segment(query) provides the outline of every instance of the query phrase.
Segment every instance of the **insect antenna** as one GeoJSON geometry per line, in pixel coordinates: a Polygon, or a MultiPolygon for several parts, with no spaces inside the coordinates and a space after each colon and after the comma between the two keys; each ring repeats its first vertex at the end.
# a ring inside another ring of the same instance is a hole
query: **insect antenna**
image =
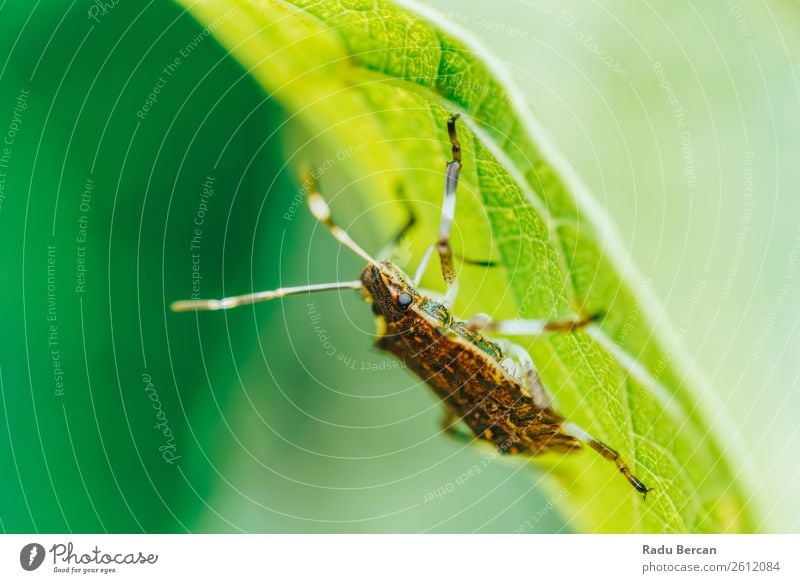
{"type": "Polygon", "coordinates": [[[333,221],[330,208],[325,200],[319,192],[317,183],[312,173],[308,171],[304,182],[304,186],[307,190],[307,201],[312,215],[319,221],[325,224],[335,239],[357,254],[371,264],[377,264],[377,261],[373,258],[360,246],[353,240],[345,230],[340,227],[333,221]]]}
{"type": "Polygon", "coordinates": [[[255,303],[306,293],[346,289],[363,289],[361,281],[357,281],[338,282],[279,288],[272,290],[256,292],[235,296],[231,296],[219,299],[210,299],[182,300],[171,303],[172,311],[180,312],[203,310],[222,310],[255,303]]]}
{"type": "MultiPolygon", "coordinates": [[[[236,307],[300,294],[345,289],[363,289],[363,284],[358,280],[352,281],[317,284],[280,288],[217,299],[194,299],[177,301],[171,304],[171,310],[178,312],[205,310],[222,310],[236,307]]],[[[340,227],[333,221],[328,204],[319,192],[317,184],[312,173],[308,171],[304,182],[304,186],[307,192],[307,200],[311,213],[316,219],[325,224],[331,233],[337,240],[371,264],[378,263],[340,227]]]]}

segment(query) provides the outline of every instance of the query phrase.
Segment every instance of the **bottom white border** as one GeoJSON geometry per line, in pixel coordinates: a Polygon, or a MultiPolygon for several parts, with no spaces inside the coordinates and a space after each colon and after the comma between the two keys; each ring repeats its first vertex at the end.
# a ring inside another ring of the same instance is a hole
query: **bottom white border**
{"type": "Polygon", "coordinates": [[[0,535],[0,581],[190,581],[312,581],[382,582],[435,581],[459,583],[463,581],[540,581],[546,578],[577,582],[624,581],[799,581],[800,535],[191,535],[0,535]],[[28,572],[21,563],[28,561],[28,569],[38,562],[40,566],[28,572]]]}

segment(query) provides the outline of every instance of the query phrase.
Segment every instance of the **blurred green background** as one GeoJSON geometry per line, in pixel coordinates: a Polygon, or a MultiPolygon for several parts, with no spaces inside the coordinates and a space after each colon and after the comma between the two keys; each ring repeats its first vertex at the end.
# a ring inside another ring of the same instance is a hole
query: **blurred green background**
{"type": "MultiPolygon", "coordinates": [[[[568,532],[574,529],[555,509],[561,495],[547,497],[537,485],[543,474],[513,463],[491,463],[475,477],[458,478],[487,455],[439,436],[439,409],[406,373],[370,348],[371,315],[354,293],[301,297],[225,314],[177,315],[167,312],[168,302],[191,295],[194,264],[204,296],[353,277],[361,263],[338,249],[301,208],[287,220],[297,188],[292,171],[284,167],[286,143],[304,135],[207,34],[181,9],[165,0],[142,3],[36,3],[13,0],[0,4],[0,285],[2,334],[0,338],[0,527],[3,531],[214,532],[437,532],[568,532]]],[[[505,61],[560,153],[576,170],[618,226],[623,242],[665,305],[665,313],[718,394],[720,423],[727,417],[736,440],[731,443],[764,506],[767,530],[800,531],[797,416],[800,293],[795,280],[800,249],[800,80],[800,5],[794,1],[743,3],[507,2],[490,6],[441,0],[428,2],[449,20],[470,30],[505,61]]],[[[383,242],[374,229],[359,230],[364,245],[375,251],[383,242]]],[[[345,162],[329,172],[347,174],[345,162]]]]}

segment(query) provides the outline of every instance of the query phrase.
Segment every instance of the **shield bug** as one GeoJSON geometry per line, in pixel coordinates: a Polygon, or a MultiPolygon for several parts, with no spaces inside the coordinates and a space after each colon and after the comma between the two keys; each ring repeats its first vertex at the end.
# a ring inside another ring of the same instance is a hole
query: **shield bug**
{"type": "MultiPolygon", "coordinates": [[[[171,305],[174,311],[218,310],[305,293],[345,289],[361,290],[370,302],[379,326],[375,345],[400,360],[432,389],[441,400],[446,410],[444,425],[449,433],[458,434],[452,427],[459,421],[466,425],[474,438],[492,443],[501,453],[534,456],[547,452],[573,452],[585,444],[615,464],[631,485],[645,497],[650,490],[632,472],[617,452],[559,414],[552,405],[530,356],[524,348],[504,338],[489,338],[486,333],[494,332],[501,336],[533,336],[555,332],[569,333],[589,325],[596,318],[575,318],[555,321],[533,320],[494,321],[487,314],[479,314],[465,321],[455,318],[450,311],[458,289],[453,254],[450,244],[450,233],[454,217],[457,187],[462,166],[461,151],[456,129],[458,115],[453,115],[447,123],[453,158],[445,168],[445,184],[438,240],[427,248],[413,278],[390,261],[375,259],[334,222],[328,205],[312,180],[308,180],[308,205],[314,217],[326,225],[333,237],[368,262],[358,280],[281,288],[219,299],[177,301],[171,305]],[[418,284],[435,250],[438,255],[447,291],[442,299],[421,293],[418,284]]],[[[396,238],[397,242],[414,223],[413,215],[403,230],[396,238]]]]}

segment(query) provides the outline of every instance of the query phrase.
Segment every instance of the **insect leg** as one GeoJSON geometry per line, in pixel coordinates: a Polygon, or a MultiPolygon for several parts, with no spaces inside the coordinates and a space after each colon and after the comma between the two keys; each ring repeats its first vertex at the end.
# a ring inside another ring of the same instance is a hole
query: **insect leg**
{"type": "Polygon", "coordinates": [[[462,420],[450,408],[445,405],[444,410],[444,414],[441,421],[441,429],[450,436],[465,442],[469,442],[475,439],[473,435],[457,427],[457,424],[462,420]]]}
{"type": "Polygon", "coordinates": [[[460,173],[462,165],[461,160],[461,147],[457,137],[456,128],[456,122],[458,115],[454,114],[449,119],[447,124],[452,153],[452,160],[447,164],[445,172],[445,182],[444,197],[442,206],[439,236],[436,247],[440,260],[442,275],[448,289],[445,298],[446,305],[451,305],[457,293],[457,287],[456,276],[453,259],[453,254],[450,244],[450,237],[456,204],[456,192],[460,173]]]}
{"type": "Polygon", "coordinates": [[[402,187],[398,185],[397,192],[397,197],[399,201],[405,207],[408,218],[406,222],[403,226],[381,250],[377,256],[382,259],[390,257],[395,249],[412,228],[417,224],[417,216],[412,205],[404,196],[402,187]]]}
{"type": "Polygon", "coordinates": [[[442,206],[438,240],[427,249],[415,273],[414,282],[418,284],[427,268],[433,249],[437,250],[440,260],[442,276],[447,286],[444,304],[452,305],[458,290],[454,261],[454,256],[466,263],[473,265],[487,267],[493,267],[497,264],[490,260],[473,260],[460,255],[454,254],[450,244],[450,239],[456,204],[456,193],[462,165],[461,147],[457,135],[456,124],[459,114],[452,114],[447,123],[449,139],[451,143],[452,159],[446,166],[444,196],[442,206]]]}
{"type": "Polygon", "coordinates": [[[491,268],[495,267],[499,264],[492,260],[478,260],[469,258],[464,256],[460,254],[454,254],[458,259],[464,263],[475,266],[491,268]]]}
{"type": "MultiPolygon", "coordinates": [[[[431,244],[426,250],[423,256],[414,275],[413,282],[415,286],[418,286],[429,264],[429,262],[436,244],[431,244]]],[[[485,267],[489,268],[497,266],[497,263],[491,260],[476,260],[465,257],[459,254],[454,254],[454,256],[464,263],[475,266],[485,267]]]]}
{"type": "Polygon", "coordinates": [[[435,244],[431,244],[426,250],[424,254],[422,259],[419,264],[413,278],[413,282],[414,286],[418,286],[429,264],[430,259],[435,246],[435,244]]]}
{"type": "MultiPolygon", "coordinates": [[[[506,353],[515,357],[522,369],[521,372],[524,378],[520,379],[526,387],[530,390],[534,405],[538,408],[543,408],[550,407],[552,404],[550,397],[546,392],[535,365],[529,353],[519,345],[507,341],[501,342],[501,346],[506,353]]],[[[509,363],[501,363],[512,375],[517,376],[516,371],[508,369],[516,368],[516,363],[513,362],[509,363]]]]}
{"type": "Polygon", "coordinates": [[[537,336],[552,332],[571,332],[585,327],[599,319],[603,315],[597,314],[579,319],[544,320],[517,319],[496,321],[486,314],[477,314],[467,321],[467,325],[470,329],[478,331],[491,331],[509,335],[518,335],[537,336]]]}
{"type": "Polygon", "coordinates": [[[643,499],[646,499],[646,495],[653,489],[647,487],[637,478],[633,474],[629,468],[621,458],[618,452],[598,440],[579,426],[567,420],[562,427],[564,431],[572,435],[596,451],[607,460],[614,462],[619,470],[634,488],[643,495],[643,499]]]}
{"type": "Polygon", "coordinates": [[[176,301],[171,304],[171,309],[177,312],[203,310],[217,310],[228,309],[240,306],[299,294],[344,289],[363,289],[363,284],[359,281],[350,281],[348,282],[339,282],[282,288],[278,288],[274,290],[255,292],[237,296],[232,296],[219,299],[197,299],[176,301]]]}

